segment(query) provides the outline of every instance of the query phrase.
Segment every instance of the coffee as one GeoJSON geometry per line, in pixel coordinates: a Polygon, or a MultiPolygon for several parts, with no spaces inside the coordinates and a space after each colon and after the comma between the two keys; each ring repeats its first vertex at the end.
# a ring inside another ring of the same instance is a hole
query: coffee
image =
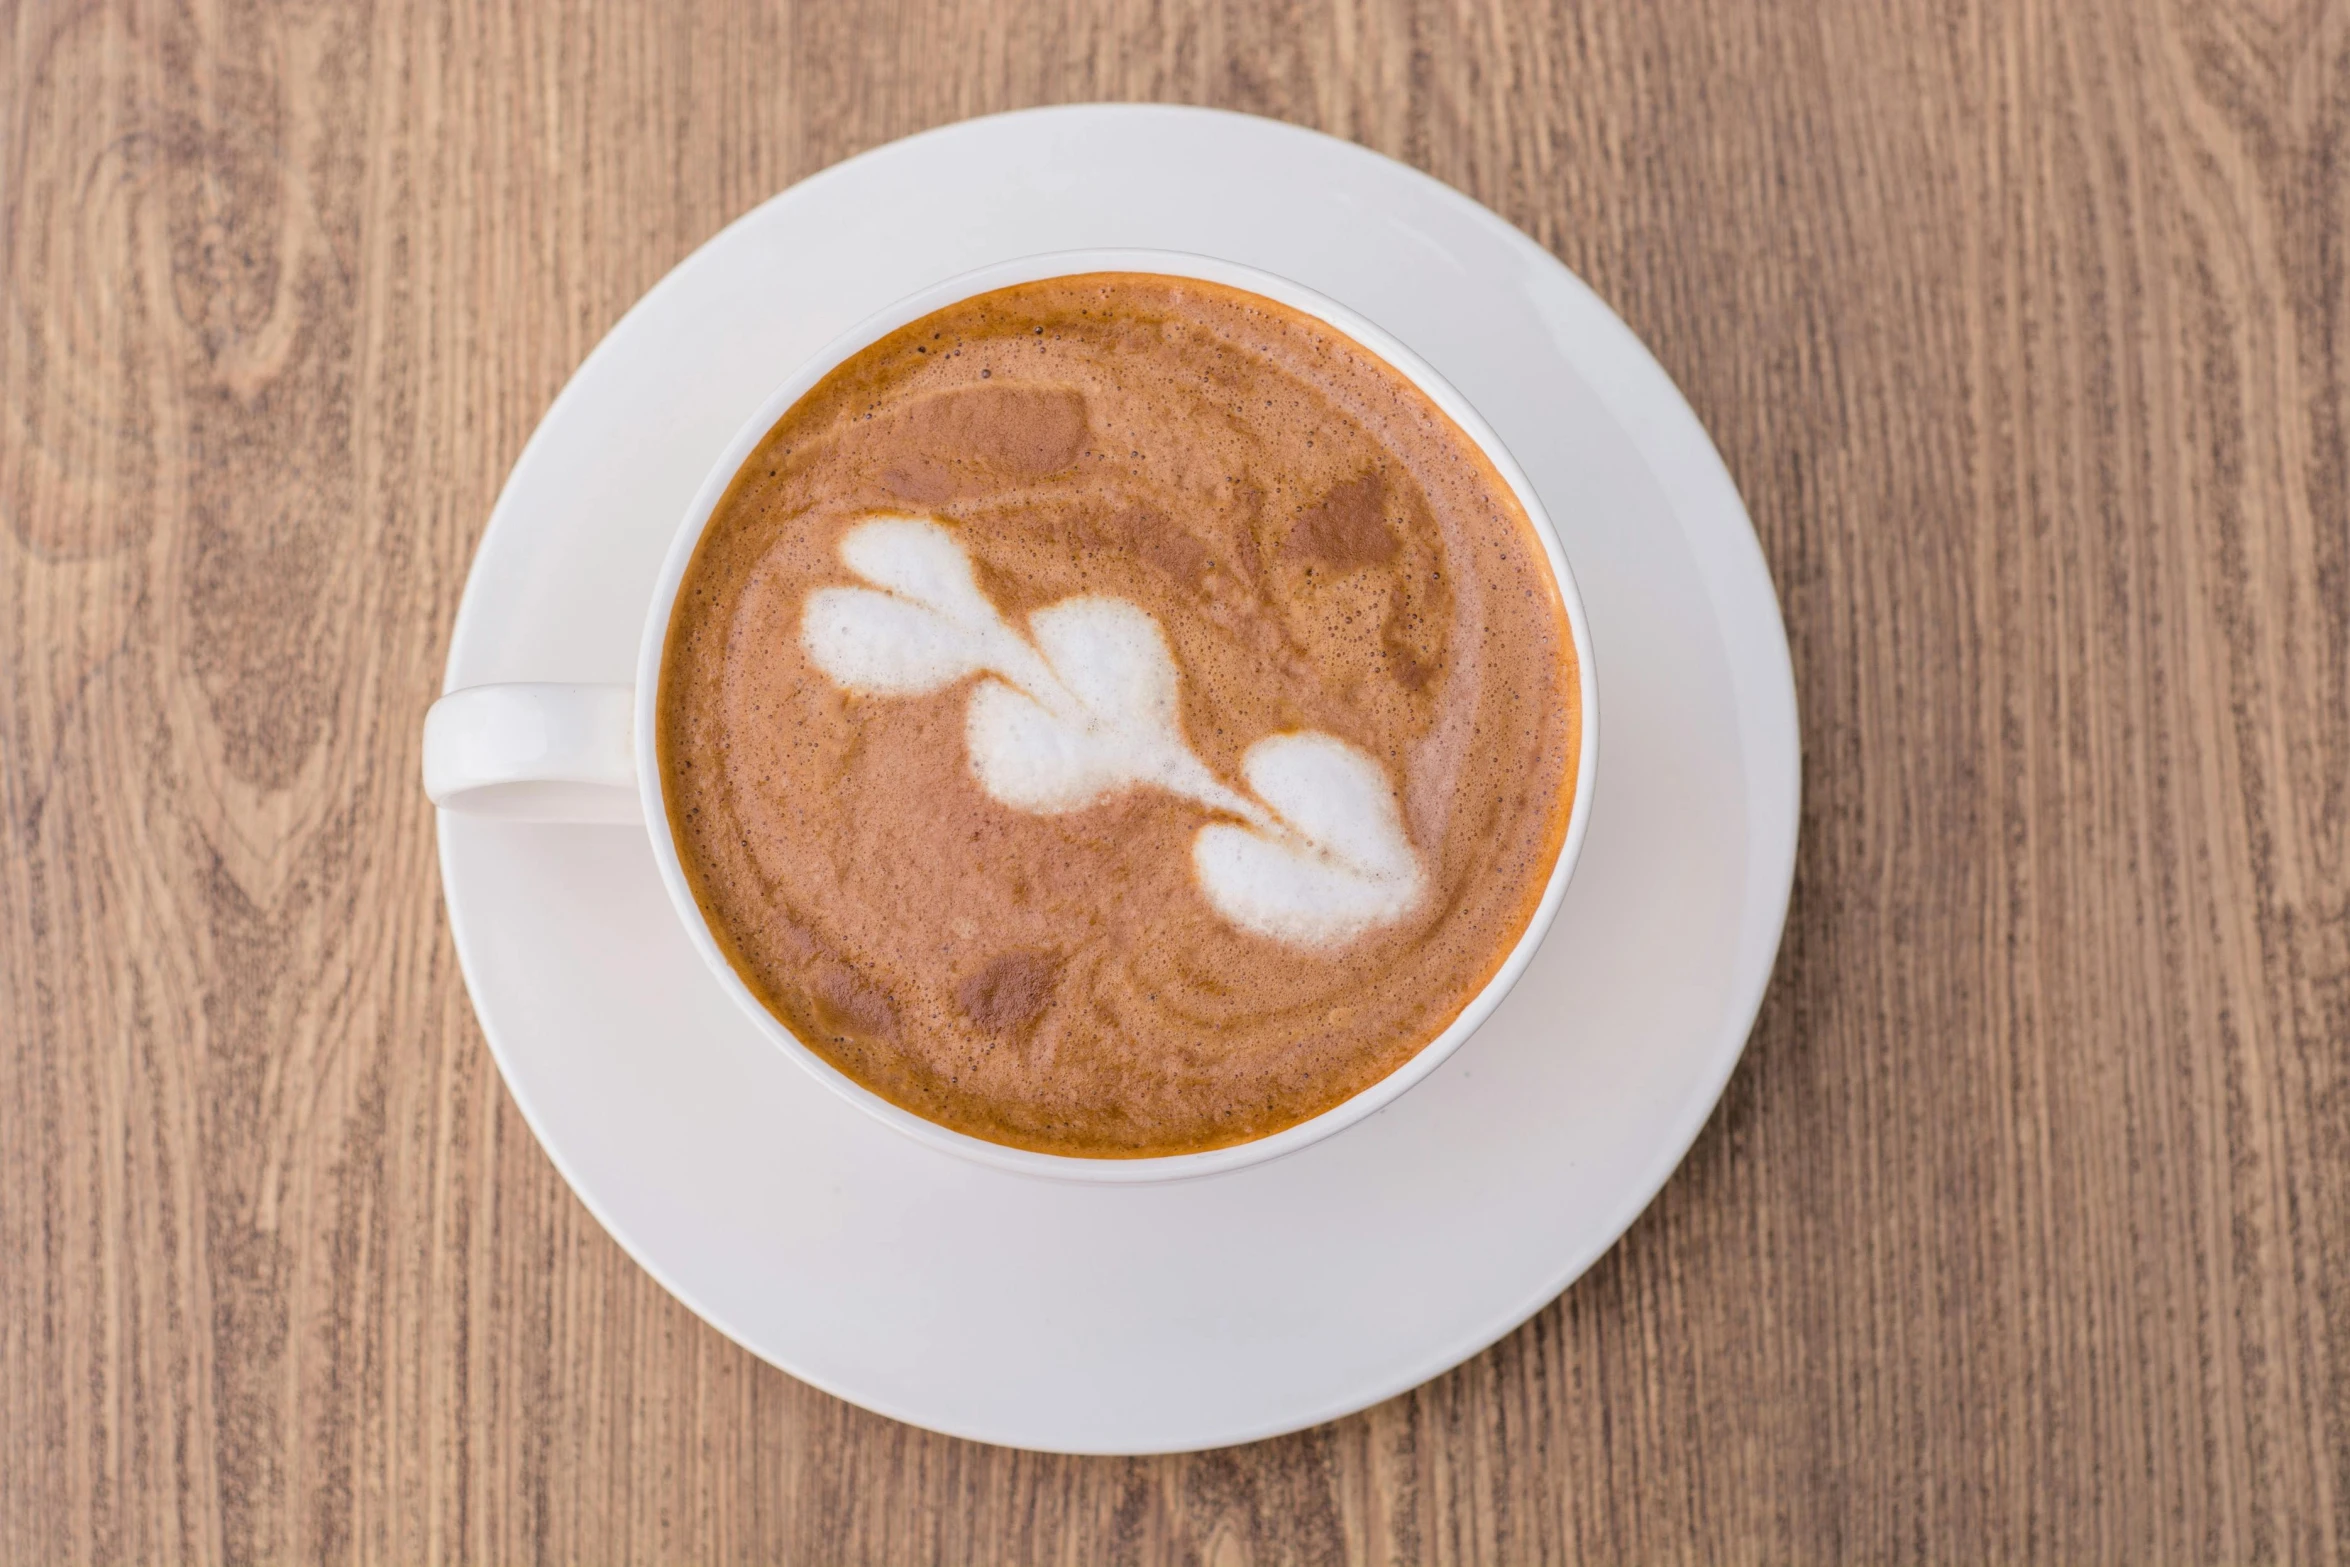
{"type": "Polygon", "coordinates": [[[1560,597],[1532,525],[1479,448],[1400,372],[1323,322],[1252,293],[1158,274],[1102,273],[1014,286],[946,307],[858,352],[797,401],[744,464],[709,520],[681,586],[660,673],[656,723],[665,803],[689,884],[725,954],[753,993],[813,1051],[884,1098],[946,1126],[1003,1144],[1060,1154],[1124,1158],[1197,1151],[1262,1137],[1328,1109],[1389,1074],[1442,1032],[1498,971],[1538,907],[1568,826],[1581,730],[1574,648],[1560,597]]]}

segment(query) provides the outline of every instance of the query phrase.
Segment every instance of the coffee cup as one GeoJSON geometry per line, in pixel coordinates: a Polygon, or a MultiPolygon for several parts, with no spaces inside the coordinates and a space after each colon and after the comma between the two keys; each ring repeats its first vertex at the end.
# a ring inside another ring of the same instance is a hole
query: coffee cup
{"type": "Polygon", "coordinates": [[[717,459],[681,522],[659,575],[641,637],[637,682],[632,687],[552,683],[485,685],[447,692],[426,715],[423,769],[427,794],[440,809],[519,821],[642,824],[666,889],[686,932],[716,978],[770,1042],[842,1097],[901,1133],[931,1148],[1020,1174],[1087,1182],[1132,1183],[1186,1178],[1240,1169],[1300,1150],[1383,1109],[1440,1066],[1492,1013],[1531,961],[1559,907],[1587,829],[1597,753],[1598,709],[1588,626],[1567,562],[1535,490],[1490,427],[1425,361],[1374,324],[1311,289],[1253,268],[1211,258],[1163,251],[1098,250],[1033,256],[968,272],[910,296],[843,333],[778,387],[717,459]],[[1217,285],[1262,297],[1323,324],[1401,375],[1473,442],[1531,526],[1555,586],[1571,639],[1580,704],[1571,811],[1540,899],[1496,970],[1449,1024],[1396,1068],[1337,1104],[1265,1136],[1199,1151],[1140,1157],[1092,1157],[1013,1146],[951,1128],[894,1102],[849,1075],[796,1034],[753,992],[728,956],[690,882],[664,796],[655,704],[680,593],[699,542],[738,474],[780,419],[837,367],[894,332],[957,303],[1011,286],[1096,273],[1147,274],[1217,285]]]}

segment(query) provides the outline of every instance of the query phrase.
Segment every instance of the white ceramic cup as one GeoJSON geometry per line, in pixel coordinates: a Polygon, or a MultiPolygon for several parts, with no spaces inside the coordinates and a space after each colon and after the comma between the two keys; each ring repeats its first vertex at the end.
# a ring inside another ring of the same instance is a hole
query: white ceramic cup
{"type": "Polygon", "coordinates": [[[1598,745],[1596,681],[1586,616],[1562,550],[1532,485],[1490,427],[1431,366],[1373,323],[1303,285],[1242,265],[1183,252],[1087,249],[1012,260],[962,274],[901,300],[847,331],[799,368],[751,415],[714,465],[682,520],[657,581],[643,633],[635,687],[552,683],[485,685],[447,692],[428,711],[422,767],[427,795],[443,810],[537,822],[642,823],[676,911],[717,980],[777,1047],[846,1099],[919,1143],[999,1168],[1057,1179],[1114,1183],[1164,1181],[1234,1170],[1292,1153],[1378,1112],[1435,1070],[1493,1012],[1532,960],[1563,898],[1588,826],[1598,745]],[[1449,1026],[1390,1075],[1315,1117],[1254,1141],[1199,1153],[1145,1158],[1098,1158],[1038,1153],[970,1137],[895,1105],[845,1075],[802,1042],[756,998],[723,955],[687,882],[667,817],[655,744],[655,695],[675,596],[708,520],[739,469],[786,412],[839,364],[898,328],[966,298],[1016,284],[1094,272],[1135,272],[1199,279],[1259,294],[1331,326],[1405,375],[1479,445],[1532,522],[1564,602],[1578,664],[1581,708],[1578,774],[1568,829],[1542,899],[1503,965],[1449,1026]]]}

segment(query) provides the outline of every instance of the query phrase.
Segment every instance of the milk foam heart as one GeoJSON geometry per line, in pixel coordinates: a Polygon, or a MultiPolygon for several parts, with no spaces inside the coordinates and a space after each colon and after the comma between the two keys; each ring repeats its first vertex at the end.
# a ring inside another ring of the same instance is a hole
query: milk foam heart
{"type": "Polygon", "coordinates": [[[1291,831],[1279,834],[1221,823],[1203,827],[1194,841],[1194,870],[1218,911],[1244,930],[1308,947],[1334,942],[1407,915],[1421,896],[1422,879],[1384,774],[1368,756],[1324,734],[1301,732],[1274,736],[1254,745],[1243,760],[1244,777],[1253,792],[1277,812],[1291,831]]]}
{"type": "Polygon", "coordinates": [[[1372,758],[1328,734],[1298,731],[1261,740],[1243,758],[1247,794],[1225,785],[1191,750],[1181,730],[1177,668],[1156,620],[1132,603],[1098,594],[1067,598],[1031,615],[1026,636],[1003,620],[976,581],[966,552],[948,529],[928,519],[888,515],[866,519],[842,536],[839,558],[871,588],[827,587],[809,594],[802,617],[802,645],[815,666],[837,685],[873,696],[922,696],[983,673],[969,701],[965,730],[971,770],[990,799],[1041,815],[1077,810],[1130,787],[1153,786],[1240,821],[1205,825],[1194,840],[1193,869],[1208,903],[1235,926],[1275,940],[1306,947],[1336,945],[1408,915],[1423,893],[1423,879],[1386,775],[1372,758]]]}

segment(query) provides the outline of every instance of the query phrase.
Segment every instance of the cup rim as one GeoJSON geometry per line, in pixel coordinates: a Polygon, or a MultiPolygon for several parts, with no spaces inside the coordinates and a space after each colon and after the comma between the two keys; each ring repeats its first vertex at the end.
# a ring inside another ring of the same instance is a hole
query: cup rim
{"type": "Polygon", "coordinates": [[[654,589],[638,657],[632,732],[644,823],[664,885],[697,951],[736,1002],[776,1046],[833,1091],[916,1143],[997,1169],[1070,1183],[1128,1185],[1197,1178],[1271,1162],[1319,1142],[1383,1110],[1440,1067],[1494,1012],[1530,964],[1555,920],[1589,828],[1599,743],[1598,690],[1588,621],[1569,563],[1533,484],[1491,426],[1434,367],[1375,323],[1317,290],[1259,268],[1191,252],[1144,248],[1080,248],[1036,253],[966,270],[908,294],[843,331],[800,364],[753,412],[717,457],[676,529],[654,589]],[[1568,826],[1541,898],[1503,963],[1449,1025],[1394,1070],[1334,1106],[1261,1138],[1195,1153],[1130,1157],[1053,1154],[996,1143],[945,1126],[895,1104],[839,1070],[801,1040],[755,996],[725,956],[683,872],[663,793],[656,738],[659,677],[679,588],[714,511],[747,459],[783,415],[838,365],[889,333],[945,307],[998,288],[1096,272],[1144,273],[1214,283],[1258,294],[1322,322],[1393,367],[1439,407],[1480,450],[1514,495],[1535,531],[1560,594],[1577,659],[1580,707],[1577,769],[1568,826]]]}

